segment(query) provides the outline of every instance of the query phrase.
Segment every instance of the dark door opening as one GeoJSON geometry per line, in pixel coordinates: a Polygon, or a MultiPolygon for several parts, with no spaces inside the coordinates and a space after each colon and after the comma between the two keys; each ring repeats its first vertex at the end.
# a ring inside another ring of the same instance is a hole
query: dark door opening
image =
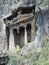
{"type": "Polygon", "coordinates": [[[26,26],[27,30],[27,42],[31,42],[31,24],[27,24],[27,28],[26,26]]]}
{"type": "Polygon", "coordinates": [[[6,27],[6,31],[7,43],[7,49],[9,49],[9,43],[10,31],[8,27],[6,27]]]}
{"type": "Polygon", "coordinates": [[[20,46],[23,47],[24,45],[24,28],[22,27],[21,26],[19,30],[20,36],[20,46]]]}
{"type": "Polygon", "coordinates": [[[17,44],[18,46],[18,37],[17,30],[15,29],[13,29],[14,40],[15,46],[15,48],[17,44]]]}

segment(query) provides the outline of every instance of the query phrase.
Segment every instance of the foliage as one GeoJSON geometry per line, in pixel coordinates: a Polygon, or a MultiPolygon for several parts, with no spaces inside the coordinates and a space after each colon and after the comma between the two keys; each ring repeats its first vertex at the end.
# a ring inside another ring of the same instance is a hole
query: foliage
{"type": "MultiPolygon", "coordinates": [[[[42,38],[42,42],[43,42],[41,46],[41,48],[40,46],[37,50],[35,49],[31,49],[30,51],[30,49],[25,53],[27,54],[22,54],[20,50],[18,53],[14,53],[10,56],[9,65],[11,64],[12,65],[49,65],[49,41],[46,40],[49,40],[49,36],[46,36],[42,38]],[[38,51],[39,50],[41,51],[38,51]]],[[[23,51],[24,51],[24,50],[23,49],[23,51]]]]}
{"type": "Polygon", "coordinates": [[[44,0],[44,5],[48,5],[49,4],[49,0],[44,0]]]}
{"type": "Polygon", "coordinates": [[[8,53],[5,51],[0,50],[0,57],[4,56],[8,56],[8,53]]]}
{"type": "MultiPolygon", "coordinates": [[[[45,36],[43,39],[43,42],[41,46],[42,50],[39,54],[38,52],[38,59],[36,56],[35,59],[33,59],[34,63],[34,65],[49,65],[49,36],[45,36]]],[[[37,56],[37,53],[36,54],[37,56]]]]}

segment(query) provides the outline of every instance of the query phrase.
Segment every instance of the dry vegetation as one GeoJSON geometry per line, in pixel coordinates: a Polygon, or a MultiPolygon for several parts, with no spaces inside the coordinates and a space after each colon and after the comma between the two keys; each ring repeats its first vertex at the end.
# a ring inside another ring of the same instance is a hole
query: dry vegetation
{"type": "MultiPolygon", "coordinates": [[[[9,62],[9,65],[11,64],[12,65],[49,65],[49,36],[45,36],[44,38],[43,36],[43,41],[41,46],[36,49],[34,48],[33,50],[33,47],[30,51],[30,49],[26,51],[28,52],[24,53],[21,53],[20,48],[19,47],[16,48],[19,48],[19,50],[15,53],[11,54],[9,62]]],[[[23,51],[25,52],[24,49],[23,51]]],[[[24,48],[26,48],[25,46],[24,48]]]]}

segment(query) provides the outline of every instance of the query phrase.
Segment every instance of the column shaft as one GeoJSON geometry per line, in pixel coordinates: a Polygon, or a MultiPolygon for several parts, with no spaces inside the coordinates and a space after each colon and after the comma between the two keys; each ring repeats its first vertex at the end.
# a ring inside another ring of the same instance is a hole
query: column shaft
{"type": "Polygon", "coordinates": [[[15,49],[14,38],[13,31],[14,30],[10,29],[10,34],[9,45],[9,50],[14,50],[15,49]]]}
{"type": "Polygon", "coordinates": [[[27,43],[27,30],[25,26],[25,40],[24,38],[25,42],[25,46],[27,43]]]}

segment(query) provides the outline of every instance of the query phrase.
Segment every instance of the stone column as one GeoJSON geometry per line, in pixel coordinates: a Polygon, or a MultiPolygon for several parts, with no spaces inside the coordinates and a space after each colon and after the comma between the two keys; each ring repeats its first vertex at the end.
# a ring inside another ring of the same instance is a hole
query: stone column
{"type": "Polygon", "coordinates": [[[10,29],[10,34],[9,45],[9,50],[15,50],[14,38],[13,31],[14,30],[10,29]]]}
{"type": "Polygon", "coordinates": [[[4,49],[7,50],[7,41],[6,30],[6,25],[5,23],[3,29],[4,27],[4,49]]]}
{"type": "Polygon", "coordinates": [[[17,33],[19,33],[19,28],[15,28],[17,29],[17,33]]]}
{"type": "Polygon", "coordinates": [[[26,46],[27,43],[27,30],[25,25],[25,29],[24,40],[26,46]]]}

